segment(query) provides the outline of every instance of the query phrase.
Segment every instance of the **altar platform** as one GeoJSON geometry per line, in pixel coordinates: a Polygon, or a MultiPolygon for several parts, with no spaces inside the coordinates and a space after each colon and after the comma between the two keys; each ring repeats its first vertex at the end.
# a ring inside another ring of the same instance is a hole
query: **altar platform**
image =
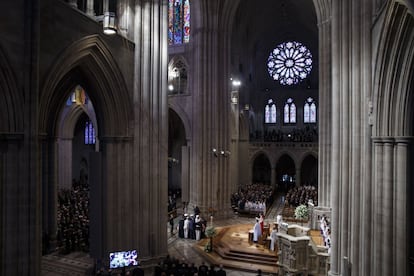
{"type": "Polygon", "coordinates": [[[209,239],[204,239],[194,245],[196,251],[211,263],[216,265],[223,264],[224,267],[234,269],[252,272],[256,272],[259,268],[264,273],[277,275],[278,271],[276,264],[278,259],[277,255],[277,251],[271,251],[268,246],[270,242],[254,243],[249,240],[249,233],[253,228],[253,224],[241,224],[222,227],[216,227],[218,233],[213,242],[213,252],[205,252],[205,245],[208,243],[209,239]]]}

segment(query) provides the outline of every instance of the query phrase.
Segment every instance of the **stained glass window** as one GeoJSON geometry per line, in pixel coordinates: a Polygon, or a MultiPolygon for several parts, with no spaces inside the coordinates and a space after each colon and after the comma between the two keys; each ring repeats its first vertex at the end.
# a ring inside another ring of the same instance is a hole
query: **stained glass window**
{"type": "Polygon", "coordinates": [[[168,25],[168,39],[170,45],[177,45],[189,42],[190,34],[190,5],[189,0],[169,0],[168,25]]]}
{"type": "Polygon", "coordinates": [[[85,144],[91,144],[91,145],[95,144],[96,141],[95,132],[93,125],[91,121],[87,121],[85,126],[84,139],[85,144]]]}
{"type": "Polygon", "coordinates": [[[292,98],[289,98],[286,103],[284,107],[284,123],[296,123],[296,106],[294,103],[292,98]]]}
{"type": "Polygon", "coordinates": [[[312,98],[308,98],[305,103],[304,108],[304,123],[316,123],[316,105],[313,99],[312,98]]]}
{"type": "Polygon", "coordinates": [[[67,100],[66,103],[67,106],[74,104],[84,105],[88,103],[88,97],[84,89],[79,85],[77,85],[72,93],[67,100]]]}
{"type": "Polygon", "coordinates": [[[270,110],[269,105],[266,105],[265,110],[265,123],[270,123],[270,110]]]}
{"type": "Polygon", "coordinates": [[[291,85],[296,84],[303,80],[310,74],[312,67],[312,56],[311,52],[307,48],[307,47],[298,42],[292,41],[280,44],[270,53],[267,63],[268,71],[270,75],[274,80],[279,81],[283,85],[291,85]]]}
{"type": "Polygon", "coordinates": [[[276,106],[272,99],[270,99],[269,98],[268,103],[265,107],[265,123],[276,123],[276,106]]]}

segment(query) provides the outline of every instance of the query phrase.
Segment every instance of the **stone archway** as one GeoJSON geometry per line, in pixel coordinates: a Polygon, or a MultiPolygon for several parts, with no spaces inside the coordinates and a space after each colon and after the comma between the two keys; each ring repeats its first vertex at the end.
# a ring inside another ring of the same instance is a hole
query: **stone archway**
{"type": "Polygon", "coordinates": [[[280,189],[284,192],[287,192],[288,190],[296,185],[296,168],[295,164],[294,159],[287,154],[283,154],[279,159],[276,164],[276,174],[278,177],[277,182],[278,180],[278,186],[282,188],[280,189]]]}
{"type": "Polygon", "coordinates": [[[99,151],[91,155],[89,160],[90,208],[90,254],[97,259],[104,259],[115,246],[116,241],[109,240],[107,234],[116,232],[113,221],[119,208],[112,208],[121,196],[127,203],[128,197],[119,193],[118,183],[128,183],[124,180],[130,177],[131,170],[127,152],[132,151],[128,130],[128,124],[132,117],[132,108],[127,89],[117,65],[107,47],[99,37],[94,35],[77,41],[63,53],[50,72],[41,93],[39,123],[39,131],[46,134],[42,144],[41,158],[44,173],[41,178],[43,193],[43,205],[44,215],[47,219],[43,223],[43,232],[49,236],[52,242],[56,240],[56,207],[57,185],[59,177],[58,158],[58,149],[59,145],[57,139],[60,128],[60,117],[65,103],[76,85],[80,85],[87,91],[96,111],[96,124],[100,131],[99,136],[100,144],[99,151]],[[101,208],[103,201],[108,208],[101,208]]]}
{"type": "Polygon", "coordinates": [[[311,155],[308,155],[303,159],[301,163],[301,167],[300,171],[301,175],[300,180],[301,178],[301,185],[309,185],[313,186],[318,187],[318,161],[316,157],[310,154],[311,155]]]}
{"type": "MultiPolygon", "coordinates": [[[[28,239],[27,233],[19,233],[15,230],[23,228],[30,233],[35,233],[38,227],[30,223],[28,219],[23,219],[22,216],[26,218],[33,218],[37,215],[34,207],[41,203],[37,197],[38,190],[34,187],[28,185],[27,179],[33,172],[24,172],[28,166],[27,154],[24,153],[24,148],[25,129],[24,118],[25,114],[24,109],[24,98],[17,85],[16,78],[9,60],[3,49],[0,46],[0,87],[2,98],[0,102],[0,204],[0,275],[11,275],[17,272],[17,266],[22,264],[18,260],[31,258],[36,261],[40,261],[38,249],[34,247],[32,241],[28,239]],[[21,193],[23,187],[28,191],[29,195],[21,193]],[[27,204],[21,204],[22,200],[31,202],[27,204]],[[19,246],[16,245],[16,241],[19,241],[19,246]],[[15,232],[15,236],[11,234],[15,232]]],[[[28,266],[23,266],[19,271],[29,273],[28,266]]]]}
{"type": "Polygon", "coordinates": [[[180,117],[174,110],[170,108],[169,111],[168,143],[168,184],[169,196],[175,194],[181,197],[183,202],[188,202],[189,196],[189,173],[188,150],[186,138],[186,132],[184,124],[180,117]]]}
{"type": "Polygon", "coordinates": [[[372,170],[373,168],[372,192],[375,196],[371,198],[372,202],[372,222],[374,235],[372,240],[373,250],[371,261],[371,268],[374,275],[411,275],[414,271],[414,239],[411,234],[414,230],[414,216],[412,211],[414,207],[414,193],[413,184],[414,174],[410,166],[414,158],[413,144],[414,126],[414,50],[412,46],[414,42],[414,19],[408,7],[398,1],[389,1],[385,7],[384,14],[384,21],[381,26],[380,39],[374,74],[374,91],[372,116],[374,122],[372,139],[373,147],[372,170]],[[382,243],[381,247],[378,242],[382,243]]]}
{"type": "Polygon", "coordinates": [[[271,163],[269,159],[264,153],[259,153],[255,158],[253,162],[252,171],[252,183],[260,183],[270,185],[271,183],[271,175],[272,177],[271,168],[271,163]]]}

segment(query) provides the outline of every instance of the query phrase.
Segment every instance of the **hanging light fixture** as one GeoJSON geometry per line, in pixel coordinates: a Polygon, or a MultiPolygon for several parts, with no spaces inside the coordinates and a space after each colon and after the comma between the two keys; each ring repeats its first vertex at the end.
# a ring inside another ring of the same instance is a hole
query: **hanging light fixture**
{"type": "Polygon", "coordinates": [[[104,13],[103,28],[103,32],[108,35],[112,35],[117,33],[116,24],[116,17],[114,12],[106,12],[104,13]]]}

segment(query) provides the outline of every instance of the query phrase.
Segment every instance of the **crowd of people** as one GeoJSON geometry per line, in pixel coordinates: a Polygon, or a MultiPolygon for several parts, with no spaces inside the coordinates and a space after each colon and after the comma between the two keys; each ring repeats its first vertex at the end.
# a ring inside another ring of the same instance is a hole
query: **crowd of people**
{"type": "MultiPolygon", "coordinates": [[[[179,238],[192,239],[199,240],[205,237],[205,230],[207,226],[207,221],[201,217],[198,207],[196,205],[195,209],[195,213],[190,215],[186,214],[183,214],[178,223],[177,229],[179,238]]],[[[171,234],[173,234],[173,225],[170,218],[171,234]]]]}
{"type": "Polygon", "coordinates": [[[318,139],[318,131],[316,127],[307,126],[303,128],[295,128],[288,132],[282,132],[279,128],[278,130],[272,129],[274,130],[264,130],[263,133],[258,130],[250,134],[250,140],[262,140],[266,142],[316,142],[318,139]]]}
{"type": "Polygon", "coordinates": [[[313,203],[313,204],[317,206],[317,200],[318,196],[317,194],[317,190],[315,186],[307,185],[305,186],[293,187],[287,192],[285,200],[285,204],[295,207],[300,205],[303,204],[307,204],[311,199],[313,203]]]}
{"type": "Polygon", "coordinates": [[[244,186],[240,186],[237,192],[231,195],[231,203],[233,207],[240,213],[247,213],[257,215],[261,213],[266,215],[266,207],[271,205],[273,203],[274,195],[274,190],[272,186],[260,183],[255,183],[251,184],[248,184],[244,186]]]}
{"type": "Polygon", "coordinates": [[[71,189],[60,189],[58,193],[57,223],[58,229],[57,241],[60,252],[65,254],[76,251],[80,251],[89,252],[89,188],[86,181],[75,181],[74,179],[71,189]]]}
{"type": "Polygon", "coordinates": [[[171,275],[176,276],[180,275],[189,276],[195,275],[202,276],[226,276],[226,271],[224,270],[222,265],[217,266],[213,265],[208,266],[207,264],[203,262],[198,266],[193,263],[189,264],[183,261],[181,261],[173,257],[168,256],[156,265],[154,272],[154,276],[169,276],[171,275]]]}

